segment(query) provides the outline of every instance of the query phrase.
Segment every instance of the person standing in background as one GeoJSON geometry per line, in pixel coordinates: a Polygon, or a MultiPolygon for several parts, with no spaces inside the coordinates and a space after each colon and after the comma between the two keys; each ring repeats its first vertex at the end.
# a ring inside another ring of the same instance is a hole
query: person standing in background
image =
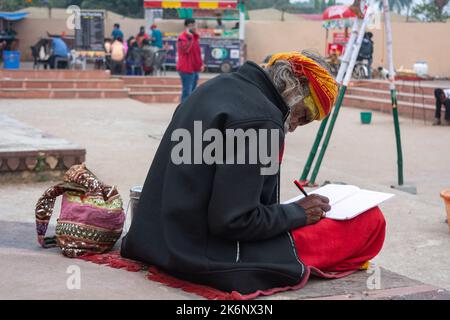
{"type": "Polygon", "coordinates": [[[450,89],[445,89],[437,88],[434,92],[436,100],[435,121],[434,119],[433,125],[441,125],[441,108],[443,104],[445,108],[445,120],[444,125],[449,126],[450,124],[450,89]]]}
{"type": "Polygon", "coordinates": [[[204,71],[204,66],[201,55],[201,50],[199,42],[199,36],[196,30],[196,23],[194,19],[189,18],[184,21],[185,31],[179,35],[177,43],[178,60],[176,68],[180,75],[182,83],[182,91],[181,102],[184,102],[195,89],[197,86],[199,75],[198,73],[204,71]]]}
{"type": "Polygon", "coordinates": [[[123,43],[123,38],[119,37],[112,43],[111,48],[112,74],[114,75],[118,75],[122,74],[123,65],[125,58],[126,55],[123,43]]]}
{"type": "Polygon", "coordinates": [[[372,66],[373,58],[374,44],[372,38],[374,33],[370,32],[366,32],[362,41],[359,53],[358,54],[357,61],[366,60],[368,61],[368,67],[367,65],[368,73],[368,77],[370,80],[372,73],[372,66]]]}
{"type": "Polygon", "coordinates": [[[139,48],[142,48],[142,43],[144,39],[149,39],[149,35],[145,32],[145,27],[141,25],[139,33],[136,36],[136,41],[138,45],[139,48]]]}
{"type": "Polygon", "coordinates": [[[127,56],[129,45],[128,45],[131,39],[134,39],[133,35],[132,37],[130,37],[126,42],[124,38],[123,41],[123,43],[122,41],[124,48],[125,56],[127,56]]]}
{"type": "Polygon", "coordinates": [[[124,36],[123,32],[120,30],[120,26],[117,22],[115,25],[114,23],[114,28],[111,35],[113,39],[113,41],[119,38],[124,39],[124,36]]]}
{"type": "Polygon", "coordinates": [[[143,41],[143,45],[141,49],[142,50],[143,62],[143,67],[144,75],[150,75],[153,70],[153,65],[157,48],[153,46],[150,45],[150,41],[148,39],[144,39],[143,41]]]}
{"type": "Polygon", "coordinates": [[[219,29],[224,30],[225,28],[225,27],[222,22],[221,18],[219,18],[221,17],[217,18],[217,23],[215,27],[215,29],[219,29]]]}
{"type": "Polygon", "coordinates": [[[143,52],[141,48],[139,47],[138,43],[135,39],[131,39],[129,43],[129,47],[128,49],[126,61],[127,63],[127,75],[143,75],[143,52]]]}
{"type": "Polygon", "coordinates": [[[151,28],[151,46],[156,48],[161,49],[163,48],[162,33],[158,28],[156,24],[152,24],[150,30],[151,28]]]}

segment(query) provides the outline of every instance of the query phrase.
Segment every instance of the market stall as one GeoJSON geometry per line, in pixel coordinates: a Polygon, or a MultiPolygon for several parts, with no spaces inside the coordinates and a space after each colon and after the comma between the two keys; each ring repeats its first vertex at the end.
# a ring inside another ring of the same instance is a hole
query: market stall
{"type": "Polygon", "coordinates": [[[28,14],[28,12],[0,12],[0,42],[6,41],[8,46],[6,49],[10,50],[14,50],[17,45],[17,34],[14,29],[14,23],[25,18],[28,14]]]}
{"type": "Polygon", "coordinates": [[[334,53],[339,56],[343,54],[345,46],[348,41],[349,37],[349,29],[352,25],[357,15],[346,6],[342,5],[337,5],[328,7],[323,13],[322,18],[323,22],[323,26],[326,30],[326,55],[328,56],[334,53]],[[341,30],[337,32],[333,32],[331,41],[329,41],[329,29],[337,29],[341,30]]]}
{"type": "Polygon", "coordinates": [[[105,28],[104,24],[105,16],[105,11],[101,10],[80,10],[80,28],[75,28],[74,46],[73,44],[74,50],[72,53],[72,60],[73,64],[81,64],[82,69],[86,69],[86,62],[93,62],[96,68],[103,68],[106,63],[106,55],[104,46],[105,40],[105,28]]]}
{"type": "MultiPolygon", "coordinates": [[[[180,19],[193,18],[197,21],[203,60],[206,68],[211,71],[219,70],[222,72],[230,72],[242,65],[245,59],[245,9],[243,4],[238,0],[215,1],[211,0],[207,0],[195,1],[191,0],[179,1],[151,1],[145,0],[144,5],[147,28],[158,19],[180,19]]],[[[167,50],[166,67],[175,67],[177,59],[177,53],[176,46],[178,33],[171,33],[165,32],[163,39],[164,48],[167,50]]]]}
{"type": "Polygon", "coordinates": [[[14,65],[18,67],[18,59],[20,59],[20,53],[16,51],[18,47],[19,41],[16,31],[14,29],[14,24],[19,21],[25,18],[28,14],[28,12],[0,12],[0,61],[4,60],[4,53],[8,53],[9,57],[14,60],[14,65]]]}

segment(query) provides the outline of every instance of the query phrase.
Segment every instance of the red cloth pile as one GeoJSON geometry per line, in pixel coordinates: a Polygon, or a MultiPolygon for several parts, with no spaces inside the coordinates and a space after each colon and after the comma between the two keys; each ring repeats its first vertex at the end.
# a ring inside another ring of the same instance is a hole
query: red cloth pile
{"type": "Polygon", "coordinates": [[[375,257],[380,251],[383,245],[385,237],[385,228],[386,224],[381,211],[377,206],[359,215],[352,219],[341,221],[329,219],[323,219],[316,224],[303,227],[292,231],[292,235],[296,246],[297,252],[301,260],[317,274],[324,277],[329,277],[344,276],[360,269],[371,259],[375,257]]]}

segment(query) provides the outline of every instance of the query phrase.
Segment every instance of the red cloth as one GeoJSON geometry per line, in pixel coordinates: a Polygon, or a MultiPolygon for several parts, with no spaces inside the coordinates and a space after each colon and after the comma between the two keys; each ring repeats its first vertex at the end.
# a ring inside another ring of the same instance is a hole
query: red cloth
{"type": "Polygon", "coordinates": [[[137,34],[139,35],[136,35],[136,42],[137,42],[139,47],[141,48],[142,47],[142,43],[144,39],[150,39],[148,34],[146,33],[142,34],[144,35],[137,34]]]}
{"type": "Polygon", "coordinates": [[[306,269],[305,275],[301,282],[293,286],[274,288],[265,290],[261,290],[248,294],[242,294],[236,291],[226,292],[210,287],[179,279],[165,273],[153,266],[147,266],[143,263],[127,259],[121,257],[118,251],[100,254],[89,254],[78,257],[80,259],[102,265],[106,265],[118,269],[124,269],[131,272],[147,271],[147,279],[161,283],[174,288],[178,288],[187,292],[196,294],[207,299],[218,300],[248,300],[253,299],[259,296],[267,296],[290,290],[297,290],[303,288],[309,278],[310,270],[306,269]]]}
{"type": "Polygon", "coordinates": [[[191,35],[184,31],[178,38],[177,47],[178,55],[178,59],[176,69],[181,72],[188,73],[200,72],[203,65],[201,54],[201,49],[199,43],[199,35],[195,34],[191,35]]]}
{"type": "Polygon", "coordinates": [[[267,296],[289,290],[297,290],[303,287],[307,282],[311,273],[327,278],[339,278],[357,271],[365,262],[373,258],[381,249],[384,240],[385,230],[385,223],[384,218],[379,208],[373,208],[351,220],[343,221],[324,219],[317,224],[295,229],[292,233],[299,257],[307,266],[305,275],[301,282],[291,287],[274,288],[267,290],[259,290],[251,294],[243,295],[238,292],[225,292],[209,287],[178,279],[163,272],[152,266],[147,266],[142,263],[122,258],[118,252],[85,255],[78,258],[91,262],[134,272],[147,271],[147,278],[175,288],[179,288],[185,291],[199,295],[208,299],[231,300],[244,300],[253,299],[259,296],[267,296]],[[330,274],[334,271],[339,271],[335,274],[330,274]]]}
{"type": "Polygon", "coordinates": [[[325,218],[320,221],[316,224],[310,225],[293,230],[292,233],[298,255],[302,262],[313,269],[318,269],[323,272],[340,272],[355,271],[359,269],[369,260],[375,257],[381,251],[385,237],[385,220],[380,208],[374,207],[352,219],[343,221],[334,220],[325,218]]]}

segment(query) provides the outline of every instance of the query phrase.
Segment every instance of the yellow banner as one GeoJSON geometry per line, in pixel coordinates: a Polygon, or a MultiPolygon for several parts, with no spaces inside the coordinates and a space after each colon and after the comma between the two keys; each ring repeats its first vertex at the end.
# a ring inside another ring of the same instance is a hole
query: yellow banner
{"type": "Polygon", "coordinates": [[[162,4],[162,8],[181,8],[181,1],[163,1],[162,4]]]}
{"type": "Polygon", "coordinates": [[[204,9],[215,9],[219,7],[219,6],[218,2],[201,1],[199,1],[199,8],[204,9]]]}

